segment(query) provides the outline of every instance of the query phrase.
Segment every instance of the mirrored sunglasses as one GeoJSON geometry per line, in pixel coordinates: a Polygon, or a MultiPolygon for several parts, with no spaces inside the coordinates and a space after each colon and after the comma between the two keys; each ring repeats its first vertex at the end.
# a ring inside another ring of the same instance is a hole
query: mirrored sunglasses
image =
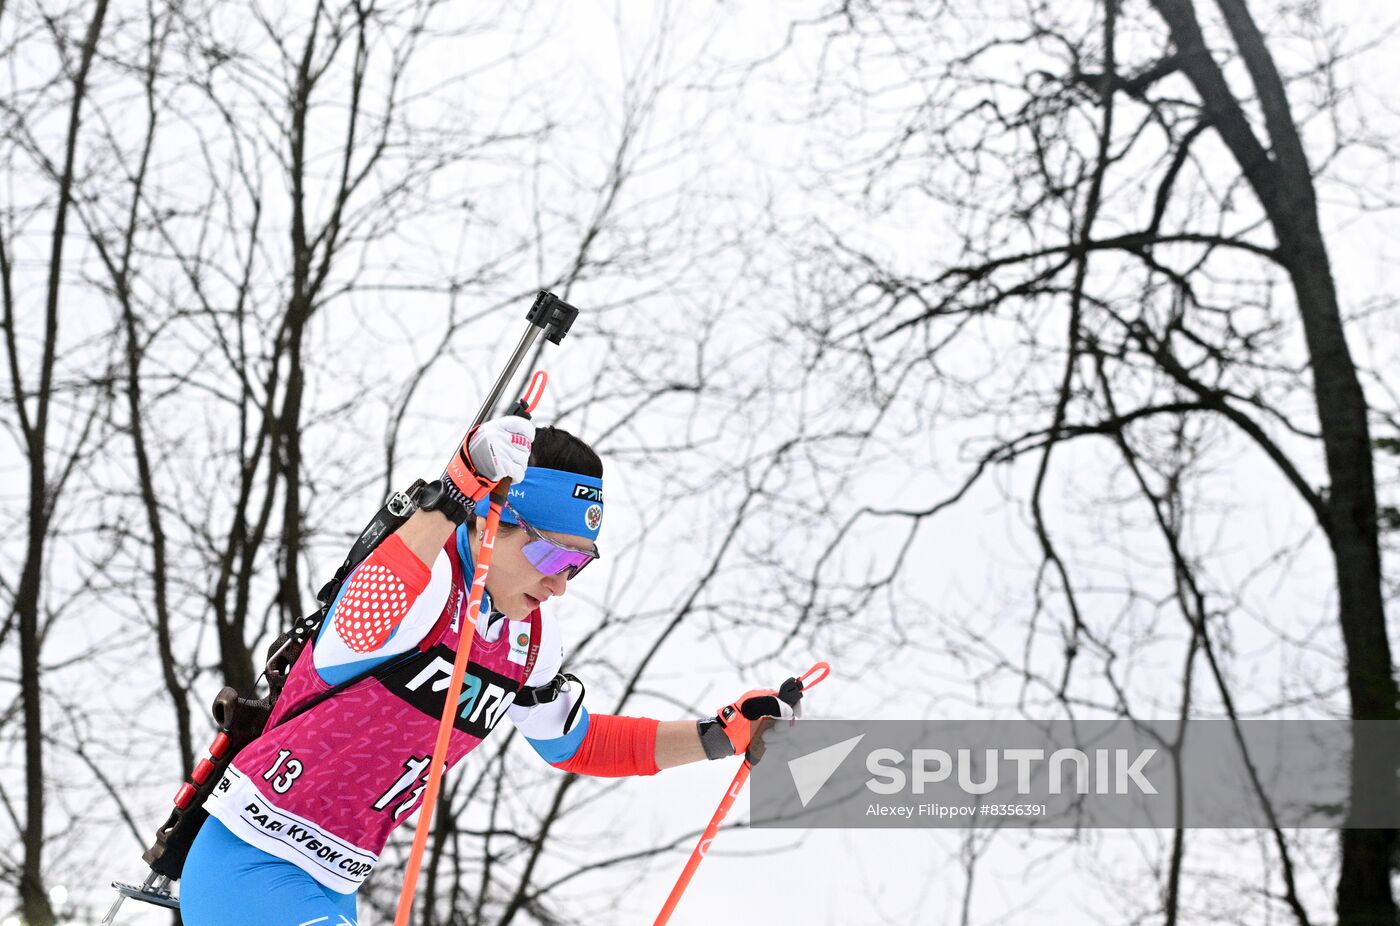
{"type": "Polygon", "coordinates": [[[590,563],[599,558],[600,554],[595,545],[592,551],[585,551],[564,545],[544,536],[527,521],[512,507],[507,504],[509,510],[531,539],[522,547],[522,553],[532,566],[545,575],[557,575],[567,572],[569,580],[573,578],[590,563]]]}

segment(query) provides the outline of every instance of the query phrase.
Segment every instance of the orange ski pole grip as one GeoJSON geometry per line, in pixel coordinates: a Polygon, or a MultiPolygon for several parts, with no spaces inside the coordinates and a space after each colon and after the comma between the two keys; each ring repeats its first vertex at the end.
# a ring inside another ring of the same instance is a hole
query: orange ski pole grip
{"type": "MultiPolygon", "coordinates": [[[[653,926],[664,926],[669,920],[691,880],[700,863],[707,854],[720,826],[743,788],[750,774],[753,765],[745,758],[710,821],[655,921],[653,926]]],[[[830,666],[825,662],[818,662],[798,679],[803,691],[826,679],[830,672],[830,666]]]]}

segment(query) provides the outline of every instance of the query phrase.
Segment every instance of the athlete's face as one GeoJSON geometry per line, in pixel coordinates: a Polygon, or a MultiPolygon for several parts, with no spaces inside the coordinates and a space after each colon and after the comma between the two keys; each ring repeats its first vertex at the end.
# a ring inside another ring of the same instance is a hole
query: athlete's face
{"type": "MultiPolygon", "coordinates": [[[[533,610],[546,600],[564,595],[569,583],[568,573],[546,576],[533,566],[521,551],[531,538],[525,530],[504,524],[498,533],[487,580],[492,606],[514,620],[525,620],[533,610]]],[[[558,543],[582,550],[589,550],[594,545],[590,538],[543,530],[542,535],[558,543]]],[[[477,519],[478,531],[472,536],[479,537],[485,519],[477,519]]]]}

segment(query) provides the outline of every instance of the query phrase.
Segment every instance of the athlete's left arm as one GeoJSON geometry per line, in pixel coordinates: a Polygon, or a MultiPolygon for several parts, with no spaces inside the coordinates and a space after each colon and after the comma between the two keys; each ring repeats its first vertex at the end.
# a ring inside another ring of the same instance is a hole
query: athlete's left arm
{"type": "MultiPolygon", "coordinates": [[[[791,717],[793,711],[776,698],[777,691],[751,691],[708,721],[661,721],[651,718],[589,713],[578,701],[583,693],[571,685],[553,701],[529,707],[511,706],[507,714],[541,757],[560,770],[600,777],[651,775],[662,769],[711,758],[720,758],[748,750],[751,736],[761,730],[759,714],[791,717]],[[752,722],[743,715],[754,714],[752,722]]],[[[556,622],[543,617],[540,657],[526,684],[535,688],[552,682],[562,665],[562,645],[556,622]]]]}
{"type": "MultiPolygon", "coordinates": [[[[506,711],[508,716],[539,755],[557,768],[581,774],[608,777],[654,774],[664,766],[658,761],[669,757],[658,753],[658,745],[669,742],[669,734],[658,735],[659,728],[672,727],[655,719],[590,713],[580,702],[583,693],[580,686],[570,684],[552,701],[528,707],[513,705],[506,711]]],[[[540,649],[536,664],[526,682],[527,687],[538,687],[549,684],[561,670],[563,657],[562,639],[557,622],[549,615],[542,614],[540,649]]],[[[690,734],[699,746],[699,738],[691,721],[690,734]]]]}
{"type": "MultiPolygon", "coordinates": [[[[548,731],[539,730],[533,717],[528,717],[517,724],[536,733],[560,733],[558,736],[532,736],[526,732],[526,739],[544,759],[563,771],[600,777],[613,777],[651,775],[662,769],[707,758],[695,722],[690,720],[664,722],[651,718],[590,713],[580,706],[577,720],[567,733],[560,726],[548,731]]],[[[545,712],[551,705],[540,705],[523,711],[545,712]]]]}
{"type": "Polygon", "coordinates": [[[763,728],[759,723],[744,721],[743,746],[735,748],[735,723],[731,721],[728,731],[718,725],[718,719],[699,722],[692,720],[660,721],[652,718],[591,714],[580,705],[576,721],[566,732],[563,727],[569,709],[555,706],[572,703],[572,692],[565,692],[554,702],[530,708],[509,708],[508,715],[518,710],[526,715],[515,721],[534,749],[548,762],[561,770],[599,777],[651,775],[660,770],[707,759],[723,758],[748,750],[751,736],[756,743],[763,728]],[[701,732],[709,723],[715,725],[708,746],[701,732]]]}

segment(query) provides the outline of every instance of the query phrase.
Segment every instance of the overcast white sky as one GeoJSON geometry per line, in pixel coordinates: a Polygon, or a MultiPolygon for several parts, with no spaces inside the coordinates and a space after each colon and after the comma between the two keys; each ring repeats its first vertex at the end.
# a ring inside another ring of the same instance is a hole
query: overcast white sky
{"type": "MultiPolygon", "coordinates": [[[[806,702],[813,717],[1015,717],[1007,690],[974,691],[933,627],[944,620],[979,621],[978,631],[1019,648],[1034,555],[1025,545],[1024,515],[988,483],[921,533],[910,558],[921,566],[899,589],[904,608],[928,609],[929,635],[902,647],[856,620],[837,651],[800,645],[776,663],[743,674],[733,666],[734,643],[700,629],[670,645],[652,685],[669,681],[671,697],[648,697],[629,705],[629,712],[677,718],[676,701],[715,708],[752,685],[771,685],[823,658],[834,673],[806,702]]],[[[674,77],[660,97],[648,139],[658,147],[631,194],[645,215],[649,198],[676,195],[739,224],[761,220],[759,202],[790,218],[820,200],[787,168],[828,143],[812,136],[802,116],[810,49],[741,84],[704,95],[685,86],[717,59],[744,63],[779,48],[788,20],[806,14],[800,4],[676,4],[673,34],[660,66],[674,77]]],[[[951,831],[734,832],[720,835],[672,923],[955,923],[964,905],[966,875],[959,865],[968,834],[951,831]]],[[[557,1],[532,5],[526,36],[545,20],[554,26],[525,62],[495,71],[481,98],[510,102],[503,124],[535,114],[573,113],[559,139],[578,153],[532,191],[487,183],[476,206],[499,213],[509,230],[527,225],[529,210],[577,176],[601,177],[618,127],[621,86],[646,63],[664,6],[557,1]]],[[[1122,911],[1143,905],[1142,858],[1158,856],[1167,833],[1005,834],[986,838],[968,906],[972,923],[1073,921],[1121,922],[1122,911]]],[[[580,819],[589,832],[613,827],[621,844],[649,844],[705,824],[736,768],[729,762],[698,764],[622,785],[580,819]]],[[[1227,576],[1243,574],[1268,542],[1293,535],[1302,521],[1276,476],[1259,460],[1246,458],[1218,475],[1217,490],[1235,503],[1219,524],[1227,576]]],[[[1336,190],[1324,212],[1337,273],[1348,308],[1391,296],[1397,248],[1390,214],[1360,212],[1336,190]]],[[[413,408],[401,472],[429,472],[461,433],[461,421],[428,398],[461,392],[464,376],[484,387],[490,363],[516,335],[516,323],[503,323],[474,336],[465,361],[439,368],[413,408]]],[[[400,293],[361,294],[318,322],[332,342],[345,322],[347,358],[392,383],[394,348],[412,357],[400,293]],[[367,329],[389,333],[385,342],[348,344],[367,329]]],[[[572,889],[599,922],[650,922],[685,861],[685,852],[624,871],[603,872],[572,889]]],[[[651,561],[635,550],[627,568],[605,559],[571,595],[584,604],[606,600],[662,607],[674,601],[664,555],[651,561]]],[[[609,279],[581,287],[572,297],[586,310],[565,349],[551,363],[553,396],[566,396],[598,373],[590,358],[587,307],[651,291],[658,281],[609,279]]],[[[1261,597],[1277,624],[1310,620],[1330,607],[1325,560],[1315,545],[1261,597]]],[[[1345,66],[1377,134],[1394,138],[1400,74],[1393,40],[1345,66]]],[[[477,232],[466,240],[436,218],[405,235],[404,258],[417,267],[505,248],[510,236],[477,232]]],[[[609,535],[634,538],[650,513],[636,509],[653,474],[624,455],[609,461],[609,535]]],[[[887,457],[850,498],[937,497],[958,473],[910,469],[887,457]]],[[[773,282],[751,277],[744,262],[731,253],[723,262],[679,275],[684,310],[732,291],[750,295],[773,282]]],[[[1353,328],[1351,343],[1360,361],[1374,367],[1393,366],[1400,339],[1393,311],[1353,328]]],[[[1397,15],[1384,4],[1349,0],[1324,4],[1324,14],[1357,36],[1382,35],[1397,15]]],[[[493,60],[498,34],[453,46],[413,75],[425,88],[458,65],[493,60]]],[[[868,236],[902,258],[938,249],[937,233],[873,221],[868,236]]],[[[1199,835],[1201,876],[1216,862],[1257,851],[1258,834],[1199,835]]],[[[1305,869],[1303,889],[1320,914],[1330,909],[1326,833],[1304,839],[1319,865],[1305,869]]],[[[139,851],[123,833],[97,881],[140,878],[139,851]]],[[[1360,154],[1343,171],[1362,186],[1393,198],[1396,177],[1369,168],[1360,154]]],[[[1066,469],[1091,483],[1100,465],[1092,449],[1065,451],[1066,469]]],[[[1076,481],[1072,475],[1056,486],[1056,513],[1078,513],[1076,481]]],[[[606,710],[618,679],[602,674],[590,689],[590,709],[606,710]]],[[[175,783],[155,782],[148,807],[153,828],[175,783]]],[[[1258,683],[1266,690],[1285,685],[1283,664],[1261,665],[1258,683]]],[[[161,923],[166,919],[128,902],[122,923],[161,923]]],[[[490,106],[464,99],[460,111],[439,102],[447,119],[477,114],[490,106]]],[[[569,847],[575,860],[616,850],[609,845],[569,847]]],[[[799,365],[798,357],[774,355],[775,370],[799,365]]],[[[345,507],[368,504],[379,491],[374,485],[345,507]]],[[[781,329],[780,308],[755,327],[781,329]]],[[[720,436],[743,429],[741,421],[714,424],[720,436]]],[[[370,411],[363,432],[376,438],[382,428],[370,411]]],[[[652,436],[683,424],[658,417],[652,436]]],[[[932,445],[955,446],[954,435],[930,435],[932,445]]],[[[751,346],[750,332],[735,331],[732,342],[751,346]]],[[[704,548],[713,541],[699,531],[688,540],[704,548]]],[[[344,531],[357,528],[362,515],[348,513],[344,531]]],[[[93,903],[100,910],[107,896],[99,882],[93,903]]],[[[1028,474],[1016,471],[1004,478],[1023,486],[1028,474]]],[[[118,681],[106,693],[116,703],[123,694],[118,681]]],[[[568,644],[568,601],[560,604],[568,644]]],[[[557,270],[540,257],[540,276],[557,270]]],[[[312,385],[332,395],[333,382],[312,385]]]]}

